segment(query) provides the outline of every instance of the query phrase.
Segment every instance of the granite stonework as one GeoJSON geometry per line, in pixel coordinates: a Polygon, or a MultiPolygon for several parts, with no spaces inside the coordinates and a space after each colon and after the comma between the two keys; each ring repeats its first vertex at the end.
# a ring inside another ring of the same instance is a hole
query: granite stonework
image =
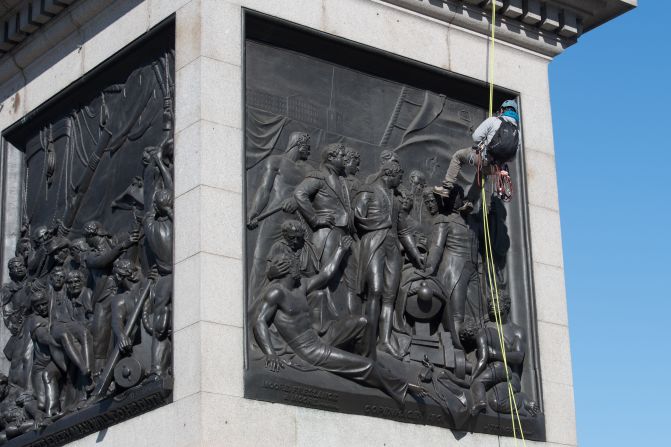
{"type": "MultiPolygon", "coordinates": [[[[448,429],[244,399],[243,379],[244,363],[243,254],[244,250],[243,137],[244,14],[251,10],[412,60],[483,82],[487,80],[487,26],[482,1],[465,8],[478,13],[476,26],[467,26],[397,1],[351,0],[127,0],[80,0],[68,6],[13,46],[0,60],[0,130],[9,127],[100,64],[174,14],[175,26],[175,120],[174,175],[175,191],[173,363],[175,373],[172,403],[82,438],[69,445],[154,445],[177,446],[216,445],[260,445],[272,438],[275,445],[376,445],[401,446],[413,443],[470,446],[512,445],[512,438],[452,431],[448,429]]],[[[548,79],[549,49],[532,43],[518,44],[504,40],[497,45],[495,67],[496,87],[519,93],[522,112],[531,265],[540,351],[540,390],[546,430],[546,442],[527,445],[577,446],[567,321],[548,79]]],[[[22,164],[19,154],[5,143],[3,162],[3,266],[20,230],[16,194],[22,164]]],[[[546,11],[545,24],[534,22],[534,11],[517,10],[505,1],[508,16],[544,33],[555,26],[554,11],[546,11]]],[[[621,3],[635,6],[635,2],[608,1],[594,27],[615,16],[621,3]]],[[[449,2],[416,0],[416,4],[438,8],[449,2]]],[[[562,38],[572,39],[570,20],[562,38]]],[[[559,10],[559,29],[568,23],[559,10]]],[[[8,339],[4,326],[0,332],[0,341],[8,339]]]]}

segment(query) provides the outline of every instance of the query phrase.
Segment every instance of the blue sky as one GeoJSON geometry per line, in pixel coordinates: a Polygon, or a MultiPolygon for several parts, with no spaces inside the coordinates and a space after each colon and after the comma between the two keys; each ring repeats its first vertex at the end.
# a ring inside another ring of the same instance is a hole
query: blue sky
{"type": "Polygon", "coordinates": [[[652,446],[671,445],[671,386],[665,382],[671,377],[671,253],[671,210],[671,131],[667,114],[671,104],[671,40],[665,20],[671,16],[671,1],[642,1],[638,8],[581,37],[577,44],[555,59],[550,66],[550,81],[570,329],[579,445],[583,447],[652,446]]]}

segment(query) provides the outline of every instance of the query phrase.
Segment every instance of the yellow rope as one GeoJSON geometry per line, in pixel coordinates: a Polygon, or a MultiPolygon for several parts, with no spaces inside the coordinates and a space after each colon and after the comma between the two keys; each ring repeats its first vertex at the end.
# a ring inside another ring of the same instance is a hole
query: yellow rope
{"type": "Polygon", "coordinates": [[[499,292],[496,277],[490,233],[488,215],[489,210],[487,206],[485,186],[483,181],[482,190],[482,198],[481,196],[483,214],[487,275],[491,297],[494,307],[495,322],[504,365],[510,407],[511,421],[514,439],[517,446],[517,429],[519,429],[523,445],[526,447],[525,439],[522,427],[515,395],[510,379],[508,371],[508,366],[500,307],[499,292]]]}
{"type": "MultiPolygon", "coordinates": [[[[488,211],[484,178],[482,184],[482,192],[481,196],[485,242],[485,249],[487,269],[487,275],[490,293],[494,306],[495,321],[500,345],[506,378],[510,408],[512,429],[515,440],[515,444],[517,447],[517,427],[519,429],[523,445],[526,447],[525,439],[522,427],[514,391],[509,377],[506,351],[500,309],[499,292],[497,282],[492,250],[488,216],[489,210],[488,211]]],[[[494,60],[495,38],[496,16],[496,0],[490,0],[492,4],[491,35],[490,42],[488,78],[489,78],[489,117],[493,117],[494,89],[494,60]]]]}
{"type": "Polygon", "coordinates": [[[496,4],[496,0],[490,0],[492,4],[491,36],[490,40],[489,65],[489,109],[489,117],[493,116],[494,85],[494,52],[495,46],[496,4]]]}

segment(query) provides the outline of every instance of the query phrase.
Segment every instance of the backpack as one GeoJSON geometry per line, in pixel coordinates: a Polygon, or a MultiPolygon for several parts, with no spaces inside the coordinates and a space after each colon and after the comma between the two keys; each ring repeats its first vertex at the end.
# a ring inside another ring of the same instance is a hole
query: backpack
{"type": "Polygon", "coordinates": [[[519,132],[516,125],[500,117],[498,119],[502,122],[487,147],[487,155],[493,160],[498,163],[504,163],[509,161],[516,155],[519,144],[519,132]]]}

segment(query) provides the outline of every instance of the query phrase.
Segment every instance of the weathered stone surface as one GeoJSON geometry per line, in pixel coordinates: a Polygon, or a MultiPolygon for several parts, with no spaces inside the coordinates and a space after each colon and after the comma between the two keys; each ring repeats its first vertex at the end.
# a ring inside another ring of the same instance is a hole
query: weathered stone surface
{"type": "Polygon", "coordinates": [[[559,212],[536,206],[530,205],[529,210],[532,252],[534,262],[537,262],[558,267],[563,267],[562,249],[561,242],[561,232],[559,212]]]}
{"type": "Polygon", "coordinates": [[[235,128],[241,128],[242,116],[239,112],[242,101],[242,78],[241,67],[206,57],[199,57],[177,71],[177,107],[176,130],[178,132],[202,119],[235,128]]]}
{"type": "Polygon", "coordinates": [[[575,410],[573,398],[574,391],[572,386],[545,381],[543,385],[544,406],[547,420],[547,441],[551,443],[556,443],[565,445],[576,446],[577,442],[575,419],[575,410]]]}
{"type": "Polygon", "coordinates": [[[566,299],[566,291],[564,283],[564,272],[562,268],[543,264],[537,262],[533,265],[537,315],[539,320],[562,325],[568,325],[568,321],[566,299]]]}
{"type": "Polygon", "coordinates": [[[533,205],[539,206],[558,211],[559,207],[556,174],[556,166],[554,157],[546,153],[528,149],[525,154],[527,182],[527,186],[529,194],[529,203],[533,205]]]}
{"type": "Polygon", "coordinates": [[[539,337],[540,341],[539,347],[543,380],[573,386],[571,355],[570,352],[570,344],[567,326],[539,321],[538,324],[539,337]]]}

